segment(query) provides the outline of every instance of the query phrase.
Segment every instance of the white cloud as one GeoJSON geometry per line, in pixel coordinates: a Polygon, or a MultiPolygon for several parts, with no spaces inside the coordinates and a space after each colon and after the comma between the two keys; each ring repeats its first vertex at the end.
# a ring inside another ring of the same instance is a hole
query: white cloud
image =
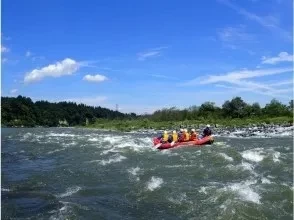
{"type": "Polygon", "coordinates": [[[241,15],[245,16],[246,18],[251,20],[272,31],[273,32],[277,33],[285,39],[292,42],[292,34],[289,32],[284,30],[278,26],[279,21],[278,20],[278,19],[272,16],[270,16],[262,17],[248,11],[234,4],[233,4],[228,0],[217,0],[220,2],[226,5],[231,8],[237,12],[241,15]]]}
{"type": "Polygon", "coordinates": [[[177,79],[175,77],[165,76],[167,75],[155,74],[148,74],[148,75],[156,78],[169,79],[177,79]]]}
{"type": "Polygon", "coordinates": [[[272,75],[283,74],[281,73],[291,72],[293,69],[290,67],[286,68],[282,68],[266,69],[249,70],[245,70],[230,72],[226,74],[222,75],[216,75],[210,76],[201,82],[201,84],[205,84],[219,82],[221,81],[226,82],[230,82],[238,80],[251,78],[267,76],[272,75]]]}
{"type": "Polygon", "coordinates": [[[143,61],[149,58],[156,57],[160,56],[161,54],[161,52],[162,50],[168,48],[166,47],[160,47],[156,48],[150,49],[144,52],[141,52],[137,54],[138,56],[138,60],[143,61]]]}
{"type": "Polygon", "coordinates": [[[29,51],[27,51],[25,55],[27,57],[29,57],[33,54],[29,51]]]}
{"type": "Polygon", "coordinates": [[[235,71],[220,75],[212,75],[199,78],[190,81],[181,85],[188,85],[211,84],[215,84],[220,82],[227,83],[234,85],[239,87],[228,87],[225,85],[216,85],[219,87],[235,88],[235,90],[248,91],[271,96],[277,96],[282,93],[288,93],[292,89],[278,89],[272,87],[279,86],[289,84],[289,80],[275,83],[273,84],[248,81],[246,79],[261,77],[279,74],[292,72],[292,68],[277,68],[273,69],[267,69],[247,70],[235,71]]]}
{"type": "Polygon", "coordinates": [[[245,41],[249,41],[254,39],[254,36],[251,34],[246,33],[244,25],[240,25],[236,27],[228,27],[224,28],[218,32],[219,37],[222,41],[227,42],[245,41]]]}
{"type": "Polygon", "coordinates": [[[71,75],[78,70],[80,66],[78,62],[69,58],[67,58],[59,62],[49,65],[40,69],[35,69],[32,71],[26,74],[24,78],[24,82],[26,83],[30,83],[39,81],[46,77],[60,77],[66,75],[71,75]]]}
{"type": "Polygon", "coordinates": [[[1,46],[1,53],[9,52],[10,50],[10,49],[2,45],[1,46]]]}
{"type": "Polygon", "coordinates": [[[276,64],[280,62],[293,62],[293,55],[289,54],[286,52],[282,52],[280,53],[279,53],[277,57],[262,57],[262,64],[276,64]]]}
{"type": "Polygon", "coordinates": [[[252,34],[247,33],[244,25],[239,25],[235,27],[226,27],[218,31],[218,37],[221,41],[224,47],[234,50],[238,49],[243,50],[247,52],[251,55],[256,54],[251,50],[247,49],[248,45],[248,43],[252,43],[256,42],[255,38],[256,37],[252,34]]]}
{"type": "Polygon", "coordinates": [[[91,82],[101,82],[107,80],[107,77],[99,74],[93,75],[89,75],[89,74],[85,76],[84,76],[83,80],[85,80],[91,82]]]}
{"type": "Polygon", "coordinates": [[[10,94],[14,94],[18,92],[18,89],[12,89],[11,91],[10,89],[10,94]]]}

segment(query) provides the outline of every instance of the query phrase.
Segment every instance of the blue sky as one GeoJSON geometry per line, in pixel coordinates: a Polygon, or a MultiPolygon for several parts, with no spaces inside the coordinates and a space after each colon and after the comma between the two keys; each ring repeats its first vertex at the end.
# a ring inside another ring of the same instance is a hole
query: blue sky
{"type": "Polygon", "coordinates": [[[138,113],[151,112],[157,109],[174,106],[182,108],[201,104],[206,101],[212,101],[219,105],[236,96],[241,96],[247,103],[259,102],[262,106],[274,98],[286,103],[293,98],[293,69],[292,12],[293,6],[291,0],[246,0],[242,1],[232,0],[180,1],[161,0],[137,1],[96,1],[92,0],[84,1],[55,0],[47,1],[32,0],[26,1],[2,0],[1,52],[2,80],[1,96],[29,96],[35,101],[40,99],[52,101],[68,100],[115,109],[117,103],[121,112],[133,112],[138,113]]]}

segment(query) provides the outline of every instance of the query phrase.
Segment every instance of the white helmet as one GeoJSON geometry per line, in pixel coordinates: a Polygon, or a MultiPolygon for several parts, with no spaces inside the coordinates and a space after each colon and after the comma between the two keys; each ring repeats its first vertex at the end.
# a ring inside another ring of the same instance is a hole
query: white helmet
{"type": "Polygon", "coordinates": [[[210,128],[210,125],[208,124],[207,123],[206,127],[210,128]]]}
{"type": "Polygon", "coordinates": [[[195,129],[191,129],[192,132],[195,132],[195,129]]]}
{"type": "Polygon", "coordinates": [[[167,131],[164,131],[164,134],[167,134],[167,131]]]}
{"type": "Polygon", "coordinates": [[[185,131],[181,128],[180,131],[181,132],[185,131]]]}
{"type": "Polygon", "coordinates": [[[175,129],[173,132],[174,133],[176,133],[175,129]]]}
{"type": "Polygon", "coordinates": [[[184,129],[185,132],[187,132],[187,129],[184,129]]]}

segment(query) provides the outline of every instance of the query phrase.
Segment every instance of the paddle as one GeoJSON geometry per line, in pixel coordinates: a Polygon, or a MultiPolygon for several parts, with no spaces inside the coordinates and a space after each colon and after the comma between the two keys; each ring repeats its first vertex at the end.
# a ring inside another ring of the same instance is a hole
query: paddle
{"type": "Polygon", "coordinates": [[[158,143],[158,144],[154,146],[157,148],[160,146],[161,146],[162,143],[158,143]]]}
{"type": "Polygon", "coordinates": [[[171,144],[172,147],[175,143],[175,141],[172,141],[171,144]]]}

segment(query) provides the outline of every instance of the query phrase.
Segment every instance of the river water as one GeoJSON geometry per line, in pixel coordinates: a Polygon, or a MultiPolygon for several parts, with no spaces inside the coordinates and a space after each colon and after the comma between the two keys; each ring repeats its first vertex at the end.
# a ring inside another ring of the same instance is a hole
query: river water
{"type": "Polygon", "coordinates": [[[276,136],[238,137],[231,135],[216,135],[214,144],[200,147],[189,147],[160,151],[152,148],[152,137],[156,135],[154,131],[126,133],[104,131],[92,129],[70,128],[2,128],[1,142],[2,146],[2,157],[1,211],[2,219],[110,219],[263,219],[293,219],[293,137],[291,131],[280,137],[276,136]]]}

